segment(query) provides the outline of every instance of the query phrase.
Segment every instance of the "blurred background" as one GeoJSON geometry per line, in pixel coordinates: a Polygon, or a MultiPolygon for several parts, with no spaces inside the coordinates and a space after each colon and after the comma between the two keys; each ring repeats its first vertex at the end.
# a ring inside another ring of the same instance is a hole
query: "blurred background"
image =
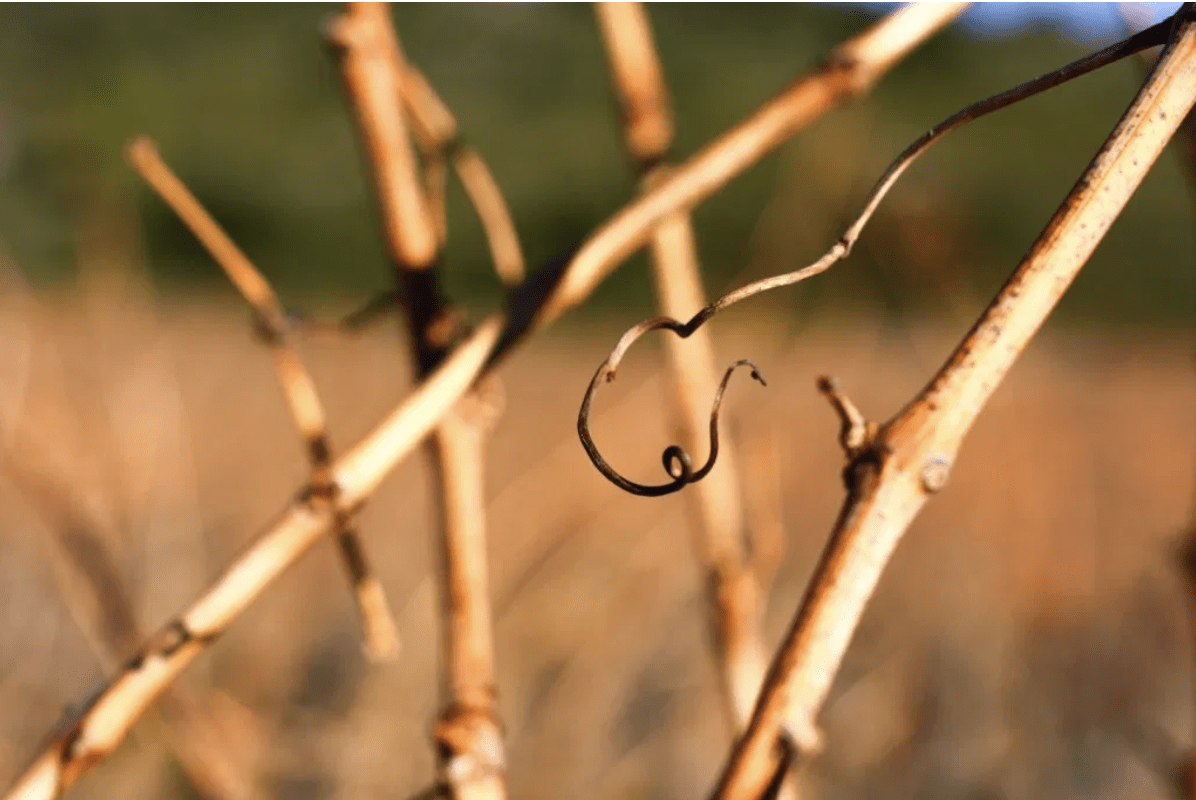
{"type": "MultiPolygon", "coordinates": [[[[6,5],[0,8],[0,784],[14,780],[53,725],[219,573],[303,482],[307,467],[264,349],[251,336],[248,310],[195,240],[122,162],[123,143],[138,132],[156,137],[165,158],[295,308],[332,319],[392,285],[358,137],[322,27],[336,8],[322,5],[6,5]],[[81,581],[71,562],[111,565],[100,581],[81,581]]],[[[1179,145],[1166,153],[966,441],[950,487],[916,521],[880,586],[823,716],[828,750],[801,774],[807,797],[1175,797],[1194,732],[1192,586],[1183,562],[1196,484],[1194,165],[1179,145]]],[[[653,312],[651,281],[643,255],[630,260],[579,310],[517,352],[501,369],[506,411],[491,440],[487,477],[501,711],[507,728],[511,795],[533,798],[699,798],[707,792],[727,750],[727,735],[704,623],[704,585],[684,496],[647,500],[622,495],[592,470],[575,438],[574,415],[591,372],[624,329],[653,312]]],[[[887,419],[923,385],[1018,261],[1126,107],[1148,67],[1133,57],[969,126],[946,139],[905,175],[847,261],[820,278],[741,305],[712,324],[719,359],[754,358],[771,384],[733,392],[727,424],[739,445],[749,517],[785,544],[765,620],[770,645],[786,628],[842,497],[836,420],[813,388],[815,375],[833,373],[870,418],[887,419]]],[[[82,780],[73,796],[205,796],[179,765],[171,735],[204,717],[252,797],[407,797],[430,784],[433,760],[427,736],[437,707],[435,589],[430,577],[429,486],[421,458],[402,463],[362,514],[362,534],[400,622],[405,648],[396,665],[369,666],[334,548],[324,544],[283,577],[179,683],[194,707],[151,714],[116,755],[82,780]]],[[[709,294],[812,262],[835,240],[889,161],[920,133],[961,107],[1054,68],[1166,16],[1175,4],[978,7],[903,61],[868,95],[825,116],[695,210],[699,254],[709,294]]],[[[584,5],[400,5],[392,11],[407,57],[428,76],[504,189],[531,268],[566,254],[638,190],[617,120],[592,9],[584,5]]],[[[679,161],[746,115],[889,6],[704,4],[649,7],[675,110],[679,161]]],[[[396,319],[349,338],[302,338],[340,451],[358,440],[411,389],[409,357],[396,319]]],[[[662,353],[647,341],[599,402],[596,434],[614,464],[650,480],[672,429],[662,353]]],[[[479,224],[460,187],[450,180],[445,282],[475,320],[502,301],[479,224]]]]}

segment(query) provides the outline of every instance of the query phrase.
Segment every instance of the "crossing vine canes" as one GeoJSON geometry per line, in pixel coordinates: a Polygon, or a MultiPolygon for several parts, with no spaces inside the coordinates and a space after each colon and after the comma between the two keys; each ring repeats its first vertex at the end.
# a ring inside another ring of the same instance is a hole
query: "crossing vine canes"
{"type": "Polygon", "coordinates": [[[567,261],[537,271],[509,292],[504,308],[480,323],[374,431],[330,465],[330,484],[336,488],[336,504],[304,485],[269,525],[191,606],[170,621],[63,723],[5,796],[13,798],[46,798],[58,796],[96,764],[112,753],[151,703],[190,664],[270,585],[346,514],[353,514],[369,497],[384,477],[434,429],[476,382],[527,337],[582,302],[597,285],[650,238],[658,221],[680,210],[694,207],[823,113],[872,87],[890,68],[960,13],[957,4],[924,4],[899,9],[843,44],[825,61],[672,171],[666,178],[599,226],[567,261]]]}
{"type": "MultiPolygon", "coordinates": [[[[506,797],[502,726],[498,716],[495,661],[486,556],[483,468],[486,436],[495,419],[479,388],[468,393],[442,418],[426,448],[435,474],[439,516],[437,537],[442,615],[443,681],[447,695],[434,732],[439,771],[438,785],[451,797],[475,800],[501,800],[506,797]]],[[[444,294],[440,272],[444,224],[435,225],[427,194],[434,182],[422,187],[400,97],[412,97],[411,83],[425,99],[431,94],[408,68],[385,6],[355,4],[333,22],[329,36],[342,50],[343,74],[373,166],[379,204],[402,303],[417,378],[423,379],[441,363],[463,331],[463,319],[444,294]]],[[[522,267],[516,238],[511,236],[517,264],[503,260],[501,249],[493,249],[498,273],[510,275],[522,267]]]]}
{"type": "MultiPolygon", "coordinates": [[[[167,626],[85,706],[79,719],[72,721],[16,786],[14,796],[53,796],[113,749],[148,703],[284,569],[346,514],[358,508],[387,470],[419,442],[497,359],[525,334],[575,304],[629,252],[644,243],[661,219],[704,198],[720,184],[834,102],[858,91],[947,17],[917,10],[892,17],[842,49],[840,56],[693,159],[594,234],[571,261],[514,290],[506,312],[483,323],[377,431],[330,467],[331,479],[340,491],[335,505],[305,489],[276,522],[189,611],[167,626]]],[[[883,428],[867,426],[847,399],[828,382],[823,388],[844,415],[844,443],[851,461],[852,489],[836,541],[851,538],[845,531],[876,523],[877,507],[894,495],[883,488],[887,475],[898,474],[923,455],[924,436],[939,444],[950,434],[956,447],[971,419],[934,417],[943,402],[960,401],[972,416],[994,386],[970,373],[967,358],[993,352],[997,345],[1024,344],[1063,287],[1042,291],[1043,275],[1058,279],[1042,262],[1069,245],[1066,232],[1095,220],[1104,227],[1171,133],[1167,117],[1142,116],[1147,105],[1178,120],[1192,103],[1181,90],[1191,84],[1188,10],[1184,11],[1164,61],[1138,99],[1144,105],[1118,129],[1122,142],[1104,151],[1093,167],[1088,186],[1113,186],[1119,201],[1098,208],[1081,194],[1031,256],[1040,260],[1020,271],[1015,295],[1037,298],[1026,312],[1024,299],[993,311],[974,330],[967,349],[909,409],[883,428]]],[[[721,790],[730,797],[751,789],[753,763],[764,776],[776,769],[758,755],[775,744],[777,708],[785,709],[793,664],[784,651],[721,790]]],[[[917,495],[941,486],[954,454],[941,449],[918,470],[911,490],[917,495]]],[[[791,729],[799,746],[812,744],[812,717],[821,698],[816,699],[791,729]]],[[[1083,245],[1090,250],[1096,243],[1090,232],[1083,245]]],[[[806,641],[823,640],[806,632],[806,641]]],[[[1071,254],[1082,263],[1085,252],[1071,254]]],[[[815,696],[820,685],[810,680],[815,696]]],[[[997,371],[1008,369],[1010,357],[997,371]]]]}
{"type": "MultiPolygon", "coordinates": [[[[701,201],[727,180],[827,108],[863,89],[925,36],[948,20],[954,9],[913,9],[897,13],[840,49],[832,60],[663,179],[591,236],[569,262],[541,272],[512,291],[505,312],[491,317],[461,343],[395,413],[359,445],[328,467],[330,485],[337,488],[336,502],[306,486],[275,522],[193,607],[163,629],[65,727],[14,788],[13,796],[52,797],[113,750],[142,711],[228,624],[321,535],[332,530],[361,505],[384,474],[438,424],[489,369],[524,336],[575,305],[628,254],[651,238],[662,220],[701,201]]],[[[957,446],[971,419],[934,416],[947,403],[959,401],[972,416],[995,384],[976,377],[965,363],[1010,343],[1023,345],[1064,286],[1042,291],[1043,274],[1058,279],[1051,256],[1069,247],[1068,232],[1091,222],[1089,239],[1073,255],[1081,264],[1093,230],[1105,225],[1170,135],[1169,122],[1192,104],[1181,90],[1192,83],[1187,40],[1190,10],[1177,17],[1172,46],[1139,99],[1144,105],[1119,128],[1120,143],[1107,149],[1093,167],[1088,186],[1110,186],[1118,201],[1098,208],[1080,193],[1048,238],[1030,256],[1040,261],[1019,271],[1015,301],[993,311],[974,330],[961,361],[952,363],[916,403],[884,427],[867,425],[845,396],[828,382],[822,386],[844,418],[844,444],[850,458],[852,485],[835,543],[853,538],[848,533],[878,522],[878,507],[896,495],[884,488],[886,479],[921,459],[926,437],[941,445],[945,436],[957,446]],[[1151,103],[1170,117],[1142,116],[1151,103]],[[1031,295],[1030,311],[1019,311],[1031,295]]],[[[721,790],[727,796],[746,796],[777,766],[770,759],[780,722],[793,702],[793,671],[814,670],[796,683],[814,699],[788,722],[790,739],[808,751],[815,742],[813,719],[830,676],[802,662],[804,642],[826,642],[842,632],[808,632],[817,611],[802,612],[793,637],[801,641],[784,649],[721,790]]],[[[941,447],[920,464],[911,492],[924,493],[942,485],[955,454],[941,447]]],[[[850,553],[823,562],[852,563],[850,553]]]]}
{"type": "MultiPolygon", "coordinates": [[[[828,63],[671,173],[596,232],[569,261],[537,274],[513,290],[504,311],[489,318],[458,345],[381,427],[328,468],[328,483],[336,489],[335,500],[306,486],[275,522],[191,608],[168,625],[81,710],[17,784],[13,796],[53,796],[113,750],[152,700],[308,547],[358,509],[385,473],[438,425],[485,372],[526,335],[577,304],[619,262],[653,236],[661,220],[693,206],[825,109],[865,88],[888,67],[949,18],[955,10],[916,8],[896,14],[841,48],[828,63]]],[[[996,381],[977,378],[969,359],[982,360],[1011,343],[1009,354],[1023,346],[1069,278],[1045,290],[1041,285],[1059,279],[1054,258],[1062,249],[1072,256],[1072,274],[1097,241],[1091,232],[1103,229],[1141,177],[1190,103],[1182,91],[1191,84],[1188,10],[1179,15],[1165,58],[1087,179],[1086,194],[1078,193],[1011,284],[1018,300],[1006,298],[973,330],[968,345],[913,406],[885,426],[867,426],[844,395],[827,382],[824,389],[844,417],[844,441],[854,479],[836,542],[846,542],[850,532],[878,524],[878,509],[895,496],[885,481],[899,482],[919,497],[944,482],[958,442],[996,381]],[[1104,206],[1088,196],[1106,185],[1118,200],[1104,206]],[[1082,247],[1067,237],[1077,226],[1089,226],[1082,247]]],[[[756,779],[776,770],[769,758],[780,722],[793,704],[793,671],[806,670],[812,699],[788,728],[798,748],[813,745],[812,719],[834,667],[804,665],[800,641],[795,656],[783,651],[721,790],[729,797],[752,793],[756,779]]],[[[839,643],[840,630],[807,632],[818,612],[810,611],[794,635],[798,640],[839,643]]],[[[850,551],[825,562],[853,563],[850,551]]],[[[997,379],[1013,360],[995,361],[997,379]]]]}

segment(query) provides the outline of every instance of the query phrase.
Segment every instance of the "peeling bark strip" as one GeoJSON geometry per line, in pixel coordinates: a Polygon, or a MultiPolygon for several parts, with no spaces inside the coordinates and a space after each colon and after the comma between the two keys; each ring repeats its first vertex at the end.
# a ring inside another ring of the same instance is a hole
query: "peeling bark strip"
{"type": "Polygon", "coordinates": [[[719,800],[753,800],[762,796],[778,771],[776,744],[784,733],[807,755],[817,747],[816,717],[828,693],[847,646],[889,556],[931,492],[944,483],[964,436],[990,396],[1102,239],[1196,100],[1196,10],[1188,4],[1176,15],[1170,41],[1153,72],[1094,159],[1004,287],[929,385],[849,460],[848,494],[830,541],[788,635],[777,654],[748,730],[732,754],[713,797],[719,800]]]}
{"type": "MultiPolygon", "coordinates": [[[[584,300],[587,293],[646,241],[658,219],[701,201],[846,95],[817,88],[817,82],[845,80],[844,73],[818,69],[679,167],[665,184],[645,194],[596,231],[570,262],[533,274],[510,293],[506,310],[490,316],[408,397],[367,436],[336,462],[332,473],[345,507],[354,508],[368,498],[386,475],[424,439],[486,370],[490,369],[534,328],[542,327],[584,300]]],[[[60,761],[66,735],[58,735],[16,782],[6,797],[39,800],[59,796],[85,769],[114,750],[149,703],[202,651],[193,643],[173,654],[163,668],[119,672],[89,701],[71,731],[103,729],[107,737],[87,756],[60,761]]],[[[332,510],[291,503],[183,615],[191,631],[221,631],[319,538],[334,527],[332,510]]],[[[899,9],[842,46],[854,55],[846,85],[868,88],[881,74],[959,14],[960,4],[928,4],[899,9]]]]}
{"type": "Polygon", "coordinates": [[[451,796],[481,800],[485,798],[506,796],[505,779],[506,766],[502,724],[495,715],[493,699],[483,708],[472,708],[458,704],[451,704],[443,710],[433,732],[438,758],[438,772],[436,780],[438,792],[451,796]]]}

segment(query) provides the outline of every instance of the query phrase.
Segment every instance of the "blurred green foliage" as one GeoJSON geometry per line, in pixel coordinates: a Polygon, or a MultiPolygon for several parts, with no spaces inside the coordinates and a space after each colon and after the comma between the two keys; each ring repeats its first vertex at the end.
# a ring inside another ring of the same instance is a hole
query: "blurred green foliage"
{"type": "MultiPolygon", "coordinates": [[[[162,289],[225,289],[219,272],[182,226],[122,163],[122,144],[136,132],[154,136],[171,164],[292,303],[351,302],[391,283],[367,176],[335,60],[320,31],[336,7],[312,5],[6,5],[0,5],[0,241],[30,278],[42,284],[71,280],[80,220],[96,212],[131,215],[145,237],[147,255],[162,289]]],[[[1131,58],[954,133],[904,177],[848,263],[772,302],[806,312],[879,304],[895,313],[963,310],[974,314],[1019,259],[1122,112],[1146,72],[1142,62],[1131,58]]],[[[609,94],[603,52],[588,5],[401,5],[392,10],[405,49],[446,99],[506,193],[532,267],[568,252],[637,190],[609,94]]],[[[1084,49],[1046,29],[988,42],[953,29],[931,41],[887,76],[869,96],[821,120],[698,209],[694,218],[709,291],[813,260],[832,242],[890,159],[924,130],[960,107],[1079,57],[1084,49]]],[[[676,157],[681,160],[748,113],[870,20],[861,8],[812,5],[654,5],[650,10],[677,117],[676,157]]],[[[1188,324],[1196,301],[1188,163],[1168,152],[1064,303],[1064,317],[1173,326],[1188,324]]],[[[453,294],[482,309],[496,303],[499,291],[479,226],[461,190],[450,191],[447,279],[453,294]]],[[[592,306],[640,315],[651,301],[642,255],[602,286],[592,306]]]]}

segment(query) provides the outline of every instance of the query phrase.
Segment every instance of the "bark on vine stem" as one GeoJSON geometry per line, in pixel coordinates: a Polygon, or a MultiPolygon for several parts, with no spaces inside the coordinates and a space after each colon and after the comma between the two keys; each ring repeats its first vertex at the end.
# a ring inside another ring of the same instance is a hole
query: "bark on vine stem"
{"type": "Polygon", "coordinates": [[[712,796],[717,800],[752,800],[763,796],[781,768],[779,743],[785,735],[803,756],[819,746],[815,722],[858,621],[895,546],[930,495],[944,488],[964,437],[984,405],[1102,239],[1196,101],[1196,10],[1186,4],[1173,20],[1171,38],[1159,62],[1120,121],[1005,285],[925,389],[857,448],[850,448],[846,472],[847,496],[824,553],[789,632],[774,659],[747,732],[734,749],[712,796]]]}
{"type": "MultiPolygon", "coordinates": [[[[488,570],[483,471],[487,435],[497,416],[485,392],[475,388],[441,419],[427,447],[439,510],[436,538],[441,603],[442,677],[446,695],[433,735],[441,787],[453,800],[502,800],[506,797],[503,725],[499,719],[488,570]]],[[[414,73],[408,68],[386,5],[379,3],[350,3],[329,28],[330,39],[340,46],[344,79],[365,141],[406,320],[417,379],[422,381],[449,355],[464,331],[464,317],[445,297],[440,281],[442,230],[438,231],[419,173],[409,133],[410,120],[400,100],[422,96],[421,108],[428,113],[434,96],[429,85],[409,86],[414,73]]],[[[451,115],[439,125],[443,138],[451,115]]]]}

